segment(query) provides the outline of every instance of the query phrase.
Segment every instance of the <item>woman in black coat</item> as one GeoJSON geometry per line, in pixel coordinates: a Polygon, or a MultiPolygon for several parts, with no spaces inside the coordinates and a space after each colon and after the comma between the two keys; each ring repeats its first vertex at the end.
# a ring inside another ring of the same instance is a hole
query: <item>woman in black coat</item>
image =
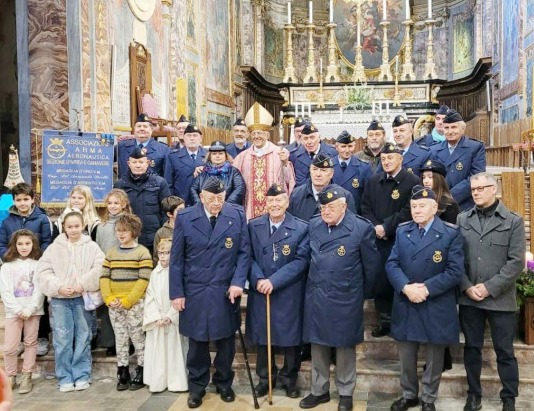
{"type": "Polygon", "coordinates": [[[445,179],[447,171],[445,166],[442,162],[435,160],[429,160],[420,167],[422,185],[433,190],[436,195],[436,200],[438,203],[438,210],[437,215],[441,220],[452,224],[456,224],[457,217],[460,212],[460,209],[458,204],[453,198],[449,190],[449,188],[445,179]]]}
{"type": "Polygon", "coordinates": [[[199,203],[200,199],[199,195],[203,184],[209,177],[214,176],[220,179],[224,184],[226,191],[226,201],[230,203],[237,204],[243,206],[246,188],[244,180],[239,170],[232,166],[230,162],[231,158],[226,151],[226,146],[224,142],[216,140],[210,146],[203,171],[194,179],[190,190],[190,194],[192,199],[195,204],[199,203]]]}

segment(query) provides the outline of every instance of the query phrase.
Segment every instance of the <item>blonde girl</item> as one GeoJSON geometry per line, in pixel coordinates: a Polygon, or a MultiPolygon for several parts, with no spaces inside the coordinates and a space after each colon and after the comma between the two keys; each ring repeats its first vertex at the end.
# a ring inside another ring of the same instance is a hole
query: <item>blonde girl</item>
{"type": "Polygon", "coordinates": [[[99,224],[100,220],[95,207],[93,194],[88,186],[82,185],[75,185],[71,191],[67,199],[67,206],[56,222],[56,225],[59,233],[62,233],[62,225],[64,217],[73,210],[77,210],[81,211],[84,223],[83,229],[94,241],[96,233],[95,227],[99,224]]]}

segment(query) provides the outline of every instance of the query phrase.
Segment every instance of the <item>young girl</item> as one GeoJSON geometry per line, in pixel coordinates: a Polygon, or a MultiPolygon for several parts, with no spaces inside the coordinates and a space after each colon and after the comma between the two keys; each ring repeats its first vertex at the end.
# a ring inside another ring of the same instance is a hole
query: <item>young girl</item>
{"type": "Polygon", "coordinates": [[[159,261],[157,266],[152,272],[146,295],[144,313],[143,329],[146,333],[145,348],[145,358],[144,381],[149,387],[150,392],[160,392],[166,389],[170,391],[188,391],[186,367],[186,361],[188,346],[188,339],[180,335],[178,325],[179,313],[172,307],[169,297],[169,266],[171,243],[172,239],[162,239],[157,247],[159,261]]]}
{"type": "Polygon", "coordinates": [[[75,185],[71,191],[67,200],[67,206],[56,222],[56,226],[59,232],[62,233],[62,226],[64,218],[67,214],[76,209],[81,211],[84,223],[83,229],[84,233],[89,235],[94,241],[96,234],[96,228],[100,221],[94,203],[94,199],[90,187],[83,185],[75,185]]]}
{"type": "MultiPolygon", "coordinates": [[[[120,244],[116,236],[115,229],[116,223],[120,216],[131,213],[129,201],[126,193],[120,189],[112,189],[107,195],[104,200],[106,208],[102,221],[97,227],[96,232],[96,242],[104,253],[107,253],[112,247],[120,244]]],[[[116,356],[115,343],[115,337],[109,315],[108,307],[105,304],[97,309],[97,317],[101,319],[100,326],[100,332],[98,335],[97,346],[106,348],[106,355],[111,356],[116,356]]]]}
{"type": "Polygon", "coordinates": [[[448,185],[445,179],[447,173],[445,165],[439,161],[435,160],[429,160],[420,168],[421,174],[421,180],[424,187],[432,189],[436,195],[436,200],[438,203],[438,209],[437,216],[442,220],[455,225],[457,217],[460,212],[460,208],[450,193],[448,185]]]}
{"type": "Polygon", "coordinates": [[[44,297],[35,281],[35,273],[39,258],[41,254],[37,237],[31,231],[23,229],[14,232],[8,245],[8,249],[3,259],[4,263],[0,271],[0,294],[5,306],[5,326],[4,359],[6,373],[10,381],[11,388],[15,388],[18,362],[17,355],[22,333],[24,329],[24,344],[25,348],[21,379],[19,381],[19,394],[29,393],[32,389],[31,375],[35,364],[37,349],[37,339],[40,317],[44,313],[43,309],[44,297]]]}
{"type": "Polygon", "coordinates": [[[90,314],[85,310],[82,295],[83,291],[97,291],[99,287],[99,280],[105,255],[94,241],[87,235],[83,233],[84,222],[82,216],[79,212],[73,211],[63,217],[62,232],[47,249],[39,261],[37,269],[37,276],[42,292],[51,299],[50,303],[53,319],[53,342],[55,353],[55,371],[59,386],[61,392],[87,389],[91,381],[91,356],[90,343],[91,339],[90,314]]]}

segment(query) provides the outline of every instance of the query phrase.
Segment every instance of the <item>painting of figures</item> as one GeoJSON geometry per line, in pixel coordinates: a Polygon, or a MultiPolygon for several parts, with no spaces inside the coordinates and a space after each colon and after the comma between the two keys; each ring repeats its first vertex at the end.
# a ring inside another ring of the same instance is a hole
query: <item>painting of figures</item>
{"type": "MultiPolygon", "coordinates": [[[[383,12],[382,3],[375,0],[363,0],[360,5],[359,15],[360,27],[360,43],[362,47],[363,66],[367,69],[376,69],[382,64],[382,57],[383,27],[379,24],[383,19],[383,12]]],[[[340,0],[335,3],[334,10],[334,21],[337,25],[335,30],[337,45],[342,57],[348,64],[353,65],[355,60],[355,51],[358,40],[358,2],[354,0],[340,0]]],[[[400,51],[404,38],[404,27],[401,22],[405,19],[405,0],[388,0],[386,6],[386,16],[389,23],[387,28],[388,32],[389,53],[388,60],[392,59],[400,51]]]]}
{"type": "Polygon", "coordinates": [[[503,56],[502,61],[506,63],[502,65],[502,85],[504,86],[512,83],[518,79],[519,71],[519,26],[520,28],[519,10],[520,0],[507,0],[505,5],[507,18],[502,20],[503,44],[503,56]]]}
{"type": "Polygon", "coordinates": [[[207,27],[211,33],[217,33],[217,35],[211,35],[207,36],[207,46],[206,53],[207,71],[206,82],[207,88],[217,91],[226,95],[230,95],[230,80],[229,53],[230,46],[229,13],[228,0],[206,0],[207,27]]]}
{"type": "Polygon", "coordinates": [[[474,64],[474,58],[473,53],[475,52],[474,45],[474,17],[472,13],[466,14],[463,13],[453,16],[453,58],[453,72],[458,73],[472,68],[474,64]]]}

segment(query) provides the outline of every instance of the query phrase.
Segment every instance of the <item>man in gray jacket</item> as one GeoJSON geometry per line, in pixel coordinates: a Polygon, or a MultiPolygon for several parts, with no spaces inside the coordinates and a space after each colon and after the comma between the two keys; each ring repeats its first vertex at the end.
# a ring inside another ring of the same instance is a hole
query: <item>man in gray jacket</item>
{"type": "Polygon", "coordinates": [[[465,336],[464,359],[468,384],[468,397],[463,411],[480,410],[482,392],[480,380],[482,364],[481,352],[484,342],[484,331],[486,320],[489,322],[494,350],[497,356],[497,368],[503,387],[500,393],[503,405],[502,411],[515,411],[515,399],[518,395],[519,376],[517,362],[514,352],[513,342],[516,330],[516,299],[515,282],[525,263],[525,232],[523,220],[520,216],[510,211],[496,198],[497,184],[495,177],[490,173],[483,172],[470,177],[471,191],[475,206],[459,215],[458,222],[464,241],[466,272],[461,285],[459,316],[462,330],[465,336]]]}

